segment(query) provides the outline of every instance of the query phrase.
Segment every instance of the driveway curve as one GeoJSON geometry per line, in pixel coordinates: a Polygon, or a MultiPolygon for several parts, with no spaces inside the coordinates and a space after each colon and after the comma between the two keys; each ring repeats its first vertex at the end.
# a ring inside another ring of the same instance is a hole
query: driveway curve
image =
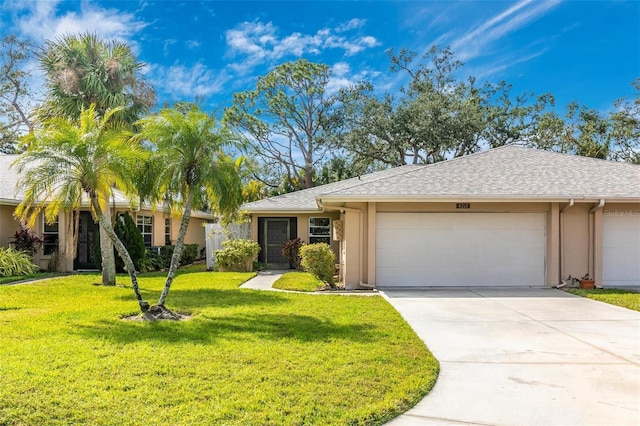
{"type": "Polygon", "coordinates": [[[400,313],[439,360],[441,368],[439,378],[431,393],[413,408],[388,424],[392,426],[446,424],[512,425],[640,425],[640,313],[551,289],[475,289],[382,290],[382,294],[400,313]]]}

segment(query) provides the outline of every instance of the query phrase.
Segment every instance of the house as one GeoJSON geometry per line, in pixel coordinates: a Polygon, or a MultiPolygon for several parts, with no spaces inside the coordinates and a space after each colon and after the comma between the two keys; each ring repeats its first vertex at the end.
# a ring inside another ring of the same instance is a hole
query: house
{"type": "MultiPolygon", "coordinates": [[[[65,255],[65,246],[68,236],[67,226],[70,216],[61,212],[56,223],[46,224],[42,215],[37,219],[34,230],[37,235],[42,236],[45,242],[43,248],[34,258],[35,263],[43,269],[47,268],[55,252],[59,253],[58,270],[63,272],[81,269],[94,269],[93,251],[99,228],[92,218],[88,203],[80,211],[77,251],[75,259],[65,255]]],[[[141,231],[147,247],[170,245],[176,242],[180,224],[180,218],[167,216],[160,208],[153,212],[149,205],[134,209],[128,199],[116,190],[111,204],[112,216],[129,211],[141,231]]],[[[16,188],[18,177],[16,169],[9,166],[19,157],[16,155],[0,155],[0,247],[9,247],[16,230],[20,230],[20,222],[14,216],[15,209],[22,199],[16,188]]],[[[214,219],[209,213],[193,211],[185,239],[185,244],[198,244],[201,249],[205,247],[205,239],[204,224],[214,219]]]]}
{"type": "Polygon", "coordinates": [[[298,237],[307,242],[329,242],[339,256],[341,275],[347,288],[372,287],[475,286],[556,286],[569,276],[581,277],[588,273],[600,285],[610,287],[640,285],[640,166],[512,146],[507,146],[430,165],[409,165],[245,204],[243,208],[251,214],[252,236],[263,248],[260,260],[273,268],[287,266],[278,249],[287,239],[298,237]]]}

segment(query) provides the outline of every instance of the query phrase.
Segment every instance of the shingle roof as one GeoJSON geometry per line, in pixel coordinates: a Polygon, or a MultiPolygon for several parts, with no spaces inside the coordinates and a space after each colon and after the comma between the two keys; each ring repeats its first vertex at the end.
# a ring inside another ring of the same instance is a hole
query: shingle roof
{"type": "Polygon", "coordinates": [[[457,199],[506,199],[517,200],[608,199],[640,201],[640,166],[514,146],[507,146],[430,165],[410,165],[371,174],[362,177],[270,198],[245,205],[245,209],[250,211],[287,210],[319,210],[316,198],[322,202],[335,202],[352,200],[383,201],[407,201],[457,199]]]}

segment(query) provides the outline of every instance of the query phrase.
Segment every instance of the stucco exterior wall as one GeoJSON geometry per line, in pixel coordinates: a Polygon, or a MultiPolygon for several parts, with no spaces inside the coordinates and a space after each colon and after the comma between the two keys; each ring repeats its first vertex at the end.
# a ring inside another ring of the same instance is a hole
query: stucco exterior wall
{"type": "MultiPolygon", "coordinates": [[[[300,240],[306,243],[309,243],[309,217],[329,217],[332,221],[339,220],[341,216],[339,211],[324,211],[326,212],[308,213],[283,213],[279,214],[275,213],[271,214],[266,214],[256,213],[251,215],[250,231],[251,239],[255,241],[259,241],[258,220],[261,218],[279,218],[284,217],[289,218],[293,217],[297,218],[297,235],[300,240]]],[[[337,259],[340,260],[341,245],[340,241],[336,241],[331,238],[331,247],[335,254],[337,259]]]]}
{"type": "Polygon", "coordinates": [[[0,205],[0,247],[9,247],[11,241],[15,233],[19,228],[19,224],[13,217],[13,213],[15,210],[15,206],[4,205],[0,205]]]}
{"type": "Polygon", "coordinates": [[[600,283],[602,279],[602,225],[604,212],[611,210],[631,210],[640,208],[638,204],[605,204],[604,208],[598,209],[598,203],[587,203],[577,202],[569,208],[567,203],[551,203],[547,202],[535,203],[471,203],[469,209],[457,209],[455,203],[345,203],[345,240],[341,250],[345,284],[349,288],[356,288],[360,282],[375,284],[376,256],[375,238],[376,228],[376,212],[457,212],[462,214],[476,212],[488,213],[493,212],[545,212],[547,219],[546,228],[545,273],[547,286],[556,286],[570,275],[579,278],[588,273],[600,283]]]}

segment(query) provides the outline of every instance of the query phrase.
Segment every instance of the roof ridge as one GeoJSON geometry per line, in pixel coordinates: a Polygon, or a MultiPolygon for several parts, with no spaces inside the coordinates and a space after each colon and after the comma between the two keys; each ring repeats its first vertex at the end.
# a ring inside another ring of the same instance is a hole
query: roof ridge
{"type": "MultiPolygon", "coordinates": [[[[360,179],[364,176],[368,176],[375,175],[380,173],[392,171],[397,169],[397,173],[394,173],[393,176],[397,176],[411,172],[410,170],[404,171],[398,169],[411,168],[415,166],[425,166],[423,165],[403,165],[393,168],[386,169],[375,172],[369,173],[365,175],[354,177],[343,181],[339,181],[335,183],[343,183],[343,184],[352,180],[358,180],[355,184],[350,186],[346,186],[338,189],[337,190],[342,190],[354,188],[363,184],[367,184],[378,181],[388,176],[380,176],[367,181],[365,182],[360,179]]],[[[320,194],[329,194],[335,191],[323,192],[320,194]]],[[[317,187],[319,188],[323,186],[317,187]]]]}

